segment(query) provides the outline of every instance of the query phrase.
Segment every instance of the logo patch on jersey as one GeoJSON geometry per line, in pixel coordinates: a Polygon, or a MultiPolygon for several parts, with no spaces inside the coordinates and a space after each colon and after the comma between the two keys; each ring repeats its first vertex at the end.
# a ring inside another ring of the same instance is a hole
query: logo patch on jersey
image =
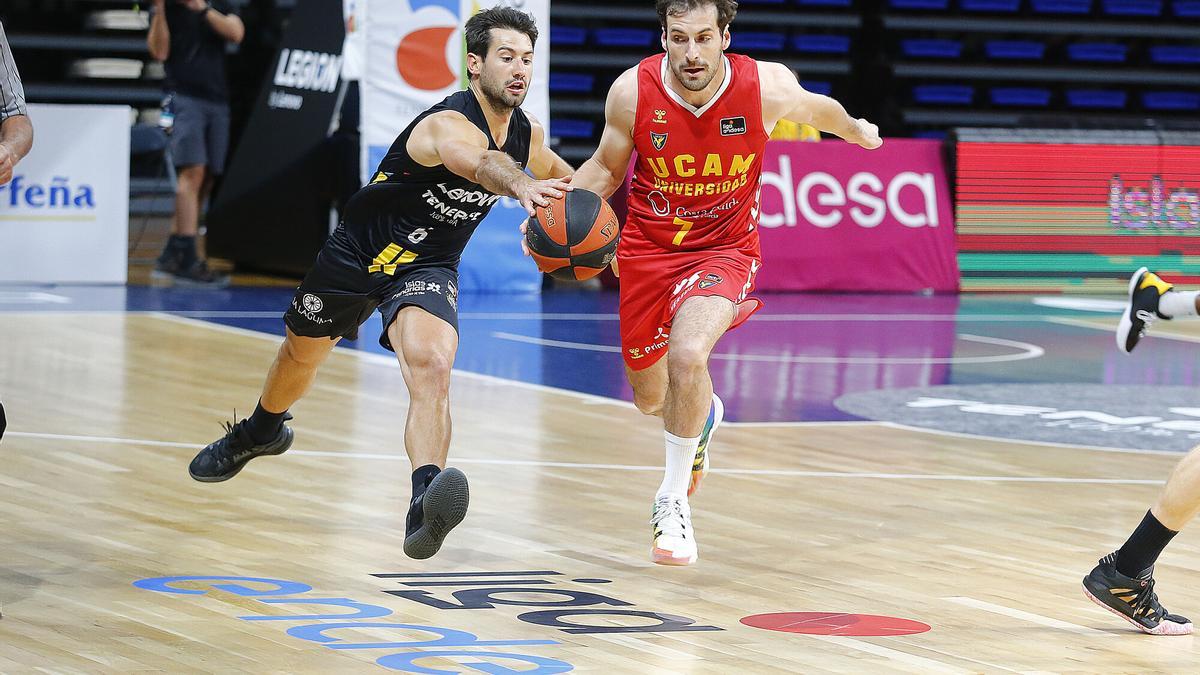
{"type": "Polygon", "coordinates": [[[666,216],[670,214],[670,202],[661,191],[655,190],[647,195],[647,200],[651,206],[655,214],[659,216],[666,216]]]}
{"type": "Polygon", "coordinates": [[[654,123],[663,124],[667,123],[665,118],[666,114],[666,110],[662,109],[657,109],[653,112],[655,117],[653,121],[654,123]]]}
{"type": "Polygon", "coordinates": [[[722,277],[714,273],[708,273],[697,284],[700,289],[706,289],[721,283],[723,281],[722,277]]]}
{"type": "Polygon", "coordinates": [[[658,134],[654,132],[649,132],[653,147],[657,150],[661,151],[664,147],[668,137],[667,133],[658,134]]]}
{"type": "Polygon", "coordinates": [[[386,180],[390,178],[390,174],[381,171],[379,171],[371,182],[372,184],[381,182],[386,180]]]}
{"type": "Polygon", "coordinates": [[[720,119],[720,134],[723,136],[739,135],[747,133],[747,127],[745,117],[740,117],[724,118],[720,119]]]}

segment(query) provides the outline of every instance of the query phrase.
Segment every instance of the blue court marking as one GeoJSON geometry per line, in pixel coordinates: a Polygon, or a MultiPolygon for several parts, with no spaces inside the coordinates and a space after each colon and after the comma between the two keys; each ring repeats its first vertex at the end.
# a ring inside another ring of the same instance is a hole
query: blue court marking
{"type": "MultiPolygon", "coordinates": [[[[859,419],[836,409],[833,402],[844,393],[946,384],[1051,383],[1197,385],[1200,381],[1200,348],[1184,341],[1160,340],[1130,356],[1116,351],[1112,331],[1077,324],[1078,319],[1115,318],[1115,314],[1034,304],[1028,296],[925,296],[832,294],[764,294],[766,307],[748,323],[723,337],[710,366],[716,391],[725,399],[727,419],[740,422],[791,422],[859,419]],[[1007,358],[1024,350],[1021,344],[1045,351],[1041,356],[1019,360],[1007,358]]],[[[455,367],[460,370],[624,400],[632,398],[619,354],[611,350],[620,343],[616,293],[557,292],[527,295],[464,295],[460,297],[460,348],[455,367]],[[598,348],[563,348],[559,342],[598,348]]],[[[0,287],[0,312],[72,311],[161,312],[282,336],[282,313],[291,301],[292,288],[169,289],[149,287],[98,287],[50,286],[30,288],[0,287]]],[[[382,324],[376,315],[363,326],[358,341],[342,341],[342,347],[387,354],[377,343],[382,324]]]]}

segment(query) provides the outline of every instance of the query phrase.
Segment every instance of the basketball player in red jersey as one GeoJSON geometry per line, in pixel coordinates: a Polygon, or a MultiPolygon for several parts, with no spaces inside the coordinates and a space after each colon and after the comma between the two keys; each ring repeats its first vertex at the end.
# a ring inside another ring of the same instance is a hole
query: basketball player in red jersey
{"type": "Polygon", "coordinates": [[[706,362],[716,342],[726,331],[743,323],[762,303],[749,295],[761,260],[757,230],[762,154],[771,129],[782,119],[808,124],[871,150],[882,145],[876,125],[850,117],[836,100],[805,91],[787,67],[725,52],[730,43],[729,25],[737,10],[737,0],[656,0],[666,54],[654,55],[618,77],[607,96],[605,128],[597,152],[575,173],[574,185],[608,197],[623,183],[632,152],[637,151],[627,222],[618,249],[622,351],[638,410],[664,419],[667,470],[656,496],[651,519],[653,534],[652,560],[659,564],[686,565],[698,559],[687,497],[698,488],[709,464],[708,445],[723,416],[723,404],[714,393],[706,362]]]}

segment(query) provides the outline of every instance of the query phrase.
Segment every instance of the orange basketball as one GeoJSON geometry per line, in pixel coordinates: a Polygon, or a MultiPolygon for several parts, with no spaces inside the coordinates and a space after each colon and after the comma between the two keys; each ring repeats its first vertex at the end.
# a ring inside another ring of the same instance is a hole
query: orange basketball
{"type": "Polygon", "coordinates": [[[617,217],[607,202],[593,192],[578,188],[566,193],[564,198],[551,200],[547,207],[535,207],[536,215],[528,220],[526,241],[532,257],[541,271],[559,279],[582,280],[596,276],[610,263],[615,255],[618,242],[619,226],[617,217]]]}

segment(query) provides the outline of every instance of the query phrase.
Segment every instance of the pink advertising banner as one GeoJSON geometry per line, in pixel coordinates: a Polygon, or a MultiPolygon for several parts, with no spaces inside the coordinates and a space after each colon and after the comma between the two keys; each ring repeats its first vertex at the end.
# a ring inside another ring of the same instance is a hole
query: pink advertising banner
{"type": "Polygon", "coordinates": [[[888,138],[882,147],[871,152],[839,140],[812,142],[770,141],[764,157],[760,230],[764,262],[755,283],[759,291],[797,291],[806,290],[914,292],[923,291],[953,292],[959,288],[959,276],[950,193],[941,156],[940,140],[888,138]]]}

